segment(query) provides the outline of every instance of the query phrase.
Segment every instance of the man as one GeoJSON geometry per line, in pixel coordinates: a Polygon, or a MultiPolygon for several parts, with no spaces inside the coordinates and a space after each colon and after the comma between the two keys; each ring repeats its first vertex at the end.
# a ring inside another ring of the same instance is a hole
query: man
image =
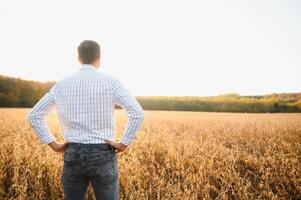
{"type": "Polygon", "coordinates": [[[36,104],[28,115],[28,121],[40,140],[40,144],[48,144],[55,152],[64,152],[64,164],[61,179],[63,186],[65,200],[81,200],[85,199],[88,184],[91,182],[97,200],[119,199],[119,180],[117,156],[116,153],[126,151],[134,139],[143,122],[144,116],[143,110],[137,101],[117,78],[98,71],[100,64],[100,46],[96,42],[89,40],[84,40],[78,47],[78,59],[81,64],[80,70],[58,81],[36,104]],[[45,117],[54,107],[56,108],[59,118],[63,134],[66,142],[62,143],[57,142],[45,122],[45,117]],[[115,103],[125,109],[128,117],[127,125],[120,142],[115,142],[115,122],[114,115],[115,103]]]}

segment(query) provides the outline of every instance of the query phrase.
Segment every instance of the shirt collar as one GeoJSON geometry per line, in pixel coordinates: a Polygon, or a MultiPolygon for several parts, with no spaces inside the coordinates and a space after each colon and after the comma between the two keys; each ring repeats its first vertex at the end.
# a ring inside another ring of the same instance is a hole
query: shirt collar
{"type": "Polygon", "coordinates": [[[93,70],[97,71],[97,70],[93,65],[89,64],[83,64],[80,66],[80,70],[87,69],[93,70]]]}

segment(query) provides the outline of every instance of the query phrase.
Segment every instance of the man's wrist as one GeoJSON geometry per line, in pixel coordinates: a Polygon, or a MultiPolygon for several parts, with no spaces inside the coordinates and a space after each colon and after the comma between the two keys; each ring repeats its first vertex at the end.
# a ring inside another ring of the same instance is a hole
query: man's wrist
{"type": "Polygon", "coordinates": [[[129,145],[130,144],[125,144],[121,142],[119,143],[125,147],[128,147],[129,145]]]}
{"type": "Polygon", "coordinates": [[[57,144],[57,142],[58,141],[54,140],[51,142],[47,144],[53,149],[55,149],[57,144]]]}

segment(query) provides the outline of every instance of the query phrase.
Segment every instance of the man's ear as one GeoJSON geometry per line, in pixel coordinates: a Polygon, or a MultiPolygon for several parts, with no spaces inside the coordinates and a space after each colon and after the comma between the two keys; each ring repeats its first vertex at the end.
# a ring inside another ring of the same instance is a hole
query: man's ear
{"type": "Polygon", "coordinates": [[[82,63],[80,57],[78,56],[77,58],[80,63],[82,63]]]}
{"type": "Polygon", "coordinates": [[[98,59],[95,61],[97,63],[98,69],[100,66],[100,58],[96,58],[98,59]]]}

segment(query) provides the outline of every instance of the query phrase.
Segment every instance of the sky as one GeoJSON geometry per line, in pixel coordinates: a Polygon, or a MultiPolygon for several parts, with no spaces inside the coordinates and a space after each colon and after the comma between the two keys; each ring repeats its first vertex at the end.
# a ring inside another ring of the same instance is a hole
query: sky
{"type": "Polygon", "coordinates": [[[81,1],[77,0],[25,1],[10,0],[0,2],[0,74],[29,80],[46,81],[57,81],[79,70],[80,66],[77,60],[77,48],[80,42],[86,39],[94,40],[100,44],[102,53],[100,71],[118,77],[133,95],[148,96],[211,96],[230,93],[238,93],[242,95],[258,95],[285,92],[301,92],[301,14],[301,1],[282,0],[284,1],[252,0],[203,1],[197,0],[159,0],[145,1],[141,0],[81,1]]]}

